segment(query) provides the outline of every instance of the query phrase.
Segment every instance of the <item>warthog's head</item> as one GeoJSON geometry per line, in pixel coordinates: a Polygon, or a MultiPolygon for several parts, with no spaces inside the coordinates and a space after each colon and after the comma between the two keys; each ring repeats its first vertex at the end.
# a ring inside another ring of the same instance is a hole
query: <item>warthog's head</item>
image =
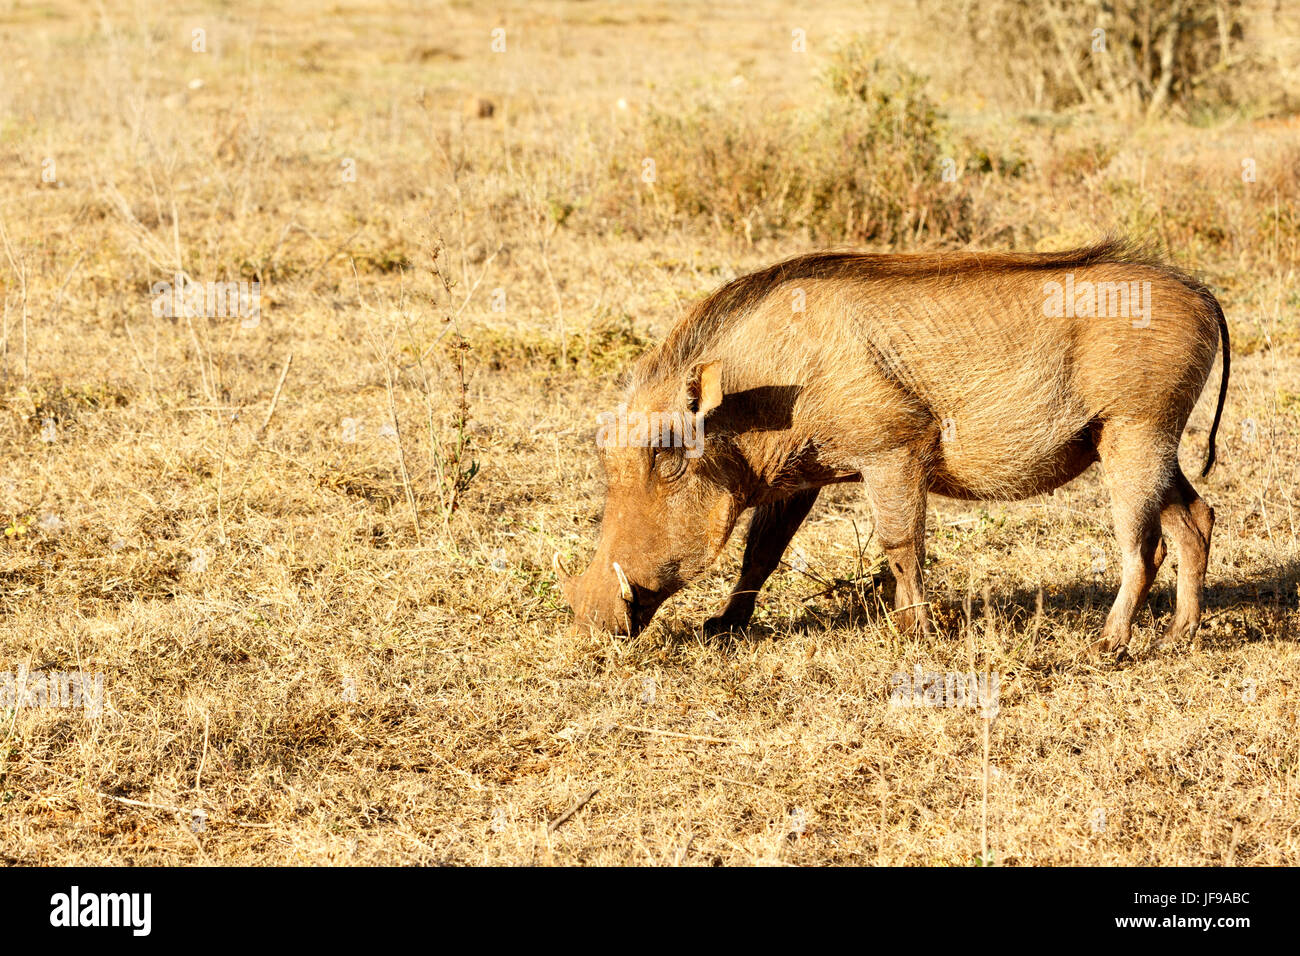
{"type": "Polygon", "coordinates": [[[706,437],[705,419],[722,401],[720,364],[696,365],[686,380],[639,388],[617,412],[599,416],[597,441],[606,474],[608,491],[598,544],[590,565],[582,575],[566,579],[560,570],[565,593],[579,623],[633,636],[646,626],[662,602],[709,567],[726,544],[740,509],[730,447],[706,437]]]}

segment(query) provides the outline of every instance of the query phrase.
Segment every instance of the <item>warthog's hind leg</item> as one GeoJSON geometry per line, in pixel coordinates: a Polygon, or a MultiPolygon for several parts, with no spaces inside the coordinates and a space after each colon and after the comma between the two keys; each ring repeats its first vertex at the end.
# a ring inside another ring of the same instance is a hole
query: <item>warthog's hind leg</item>
{"type": "Polygon", "coordinates": [[[1194,637],[1200,621],[1205,576],[1208,562],[1210,540],[1214,522],[1214,511],[1199,496],[1180,469],[1160,517],[1164,533],[1173,541],[1177,551],[1178,573],[1176,607],[1174,616],[1165,635],[1166,641],[1194,637]]]}
{"type": "Polygon", "coordinates": [[[1111,494],[1115,536],[1121,553],[1122,567],[1121,586],[1105,624],[1102,639],[1090,647],[1094,656],[1104,652],[1123,652],[1127,648],[1134,616],[1146,600],[1166,552],[1160,529],[1160,514],[1174,487],[1173,475],[1177,471],[1176,444],[1171,447],[1166,435],[1127,425],[1119,428],[1107,423],[1097,446],[1111,494]]]}

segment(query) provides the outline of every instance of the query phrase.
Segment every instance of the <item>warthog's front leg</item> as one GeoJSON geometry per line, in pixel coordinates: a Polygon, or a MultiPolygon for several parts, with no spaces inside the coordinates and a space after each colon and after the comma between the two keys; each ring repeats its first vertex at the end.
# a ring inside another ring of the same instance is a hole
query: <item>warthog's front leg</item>
{"type": "Polygon", "coordinates": [[[721,613],[705,621],[704,628],[706,635],[747,627],[754,609],[757,593],[777,567],[791,539],[808,514],[818,495],[819,488],[796,492],[791,497],[756,508],[749,530],[739,579],[721,613]]]}

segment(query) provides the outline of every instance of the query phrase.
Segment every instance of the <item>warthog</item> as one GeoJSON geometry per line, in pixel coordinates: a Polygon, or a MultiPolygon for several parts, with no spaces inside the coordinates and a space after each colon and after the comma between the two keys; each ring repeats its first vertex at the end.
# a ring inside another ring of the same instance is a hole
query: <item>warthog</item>
{"type": "Polygon", "coordinates": [[[663,601],[712,565],[742,513],[753,509],[739,580],[721,612],[704,623],[709,632],[746,626],[758,593],[825,484],[862,481],[875,517],[875,534],[896,582],[894,617],[899,627],[929,631],[929,615],[922,582],[927,493],[962,499],[1020,499],[1051,492],[1100,460],[1110,490],[1115,534],[1122,556],[1122,583],[1094,652],[1122,650],[1166,552],[1161,530],[1178,548],[1177,603],[1167,636],[1191,636],[1198,626],[1214,513],[1184,476],[1176,458],[1181,434],[1222,343],[1222,379],[1202,477],[1211,468],[1229,374],[1229,343],[1222,309],[1207,287],[1117,239],[1063,253],[874,255],[832,252],[795,258],[729,282],[702,302],[633,367],[624,399],[630,426],[602,427],[601,450],[608,488],[598,547],[585,573],[562,581],[578,621],[632,635],[644,628],[663,601]],[[691,415],[703,441],[694,453],[652,423],[684,421],[691,415]]]}

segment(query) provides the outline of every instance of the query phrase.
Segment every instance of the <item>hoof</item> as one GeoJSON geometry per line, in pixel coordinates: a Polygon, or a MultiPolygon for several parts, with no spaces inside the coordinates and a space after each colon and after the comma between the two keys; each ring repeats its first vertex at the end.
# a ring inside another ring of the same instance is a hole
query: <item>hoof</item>
{"type": "Polygon", "coordinates": [[[1116,661],[1130,660],[1131,656],[1128,649],[1127,642],[1121,643],[1112,638],[1103,637],[1088,648],[1088,656],[1094,661],[1100,661],[1103,657],[1114,654],[1116,661]]]}
{"type": "Polygon", "coordinates": [[[1186,621],[1176,618],[1163,633],[1161,644],[1167,645],[1185,640],[1194,641],[1199,624],[1192,624],[1186,621]]]}
{"type": "Polygon", "coordinates": [[[706,636],[713,636],[726,633],[748,630],[749,619],[729,618],[723,614],[707,619],[703,625],[703,631],[706,636]]]}

